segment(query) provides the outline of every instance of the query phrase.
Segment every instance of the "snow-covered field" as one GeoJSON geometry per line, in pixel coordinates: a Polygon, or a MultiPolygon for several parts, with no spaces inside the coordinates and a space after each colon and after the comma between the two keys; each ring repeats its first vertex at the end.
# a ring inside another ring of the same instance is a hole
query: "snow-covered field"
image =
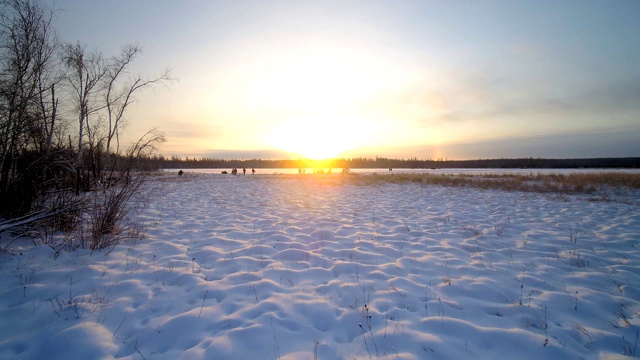
{"type": "MultiPolygon", "coordinates": [[[[355,185],[340,176],[256,175],[239,176],[191,173],[179,178],[168,174],[151,180],[146,208],[138,215],[146,234],[145,239],[125,242],[110,251],[79,250],[54,256],[51,248],[26,238],[17,239],[0,257],[0,359],[339,359],[457,359],[476,358],[543,359],[613,358],[640,353],[640,216],[637,193],[603,202],[586,195],[543,194],[399,184],[355,185]]],[[[0,244],[2,248],[10,239],[6,233],[0,244]]]]}

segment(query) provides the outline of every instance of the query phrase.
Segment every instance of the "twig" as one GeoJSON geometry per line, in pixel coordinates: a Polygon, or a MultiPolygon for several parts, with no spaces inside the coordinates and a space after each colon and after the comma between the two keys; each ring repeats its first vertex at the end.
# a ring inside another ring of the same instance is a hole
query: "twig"
{"type": "Polygon", "coordinates": [[[203,308],[205,300],[206,300],[208,294],[208,290],[206,290],[202,303],[201,308],[199,313],[198,318],[200,318],[203,308]]]}
{"type": "Polygon", "coordinates": [[[315,340],[314,341],[314,360],[318,360],[318,351],[319,341],[315,340]]]}
{"type": "Polygon", "coordinates": [[[60,315],[56,309],[54,303],[53,305],[53,300],[51,297],[49,300],[52,306],[53,310],[58,317],[60,317],[60,315]]]}
{"type": "Polygon", "coordinates": [[[276,359],[280,359],[279,345],[278,343],[274,325],[273,326],[272,316],[270,316],[269,319],[270,319],[270,323],[272,330],[272,335],[274,343],[274,355],[276,359]]]}
{"type": "Polygon", "coordinates": [[[362,334],[365,346],[370,359],[372,359],[371,353],[370,353],[367,342],[366,341],[366,332],[364,328],[360,322],[359,325],[360,329],[361,327],[362,333],[362,334]]]}
{"type": "Polygon", "coordinates": [[[549,339],[548,338],[548,332],[547,313],[547,305],[545,302],[544,311],[544,323],[545,339],[543,343],[543,345],[545,348],[548,344],[549,339]]]}
{"type": "Polygon", "coordinates": [[[523,270],[522,274],[521,283],[521,287],[520,285],[521,292],[519,301],[519,305],[522,306],[523,304],[522,300],[523,296],[524,277],[525,271],[525,270],[523,270]]]}
{"type": "Polygon", "coordinates": [[[126,319],[126,314],[118,327],[113,334],[113,337],[115,337],[118,331],[119,331],[123,324],[126,319]]]}

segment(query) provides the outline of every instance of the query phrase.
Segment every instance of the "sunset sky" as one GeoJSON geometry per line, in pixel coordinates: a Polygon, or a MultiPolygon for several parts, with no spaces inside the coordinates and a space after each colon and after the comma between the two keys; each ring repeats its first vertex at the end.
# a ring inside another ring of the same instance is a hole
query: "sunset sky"
{"type": "Polygon", "coordinates": [[[163,155],[202,156],[221,158],[270,158],[378,156],[404,158],[465,159],[515,157],[583,158],[640,156],[640,0],[571,1],[282,1],[56,0],[57,24],[62,41],[80,42],[114,56],[122,44],[139,43],[145,49],[132,71],[153,77],[169,67],[178,82],[143,93],[129,115],[129,136],[138,136],[153,126],[166,133],[168,141],[160,148],[163,155]]]}

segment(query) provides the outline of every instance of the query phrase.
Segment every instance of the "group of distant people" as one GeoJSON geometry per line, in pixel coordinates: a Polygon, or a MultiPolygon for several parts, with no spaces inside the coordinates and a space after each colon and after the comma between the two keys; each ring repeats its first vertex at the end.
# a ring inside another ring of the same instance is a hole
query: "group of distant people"
{"type": "MultiPolygon", "coordinates": [[[[325,173],[324,169],[320,168],[321,169],[313,169],[313,173],[316,174],[331,174],[333,169],[329,168],[325,173]]],[[[239,170],[237,168],[233,168],[230,173],[233,175],[238,175],[239,170]]],[[[349,168],[343,168],[341,173],[344,174],[349,174],[350,170],[349,168]]],[[[300,174],[304,174],[306,173],[306,169],[300,168],[298,170],[299,175],[300,174]]],[[[184,174],[184,170],[179,170],[178,175],[181,176],[184,174]]],[[[242,174],[245,175],[247,171],[246,168],[242,168],[242,174]]],[[[256,174],[256,171],[253,167],[251,170],[252,174],[256,174]]],[[[229,172],[225,170],[220,173],[224,174],[229,174],[229,172]]],[[[391,167],[388,171],[392,171],[391,167]]]]}
{"type": "MultiPolygon", "coordinates": [[[[233,175],[237,175],[238,174],[238,170],[237,168],[233,168],[231,171],[232,176],[233,175]]],[[[245,175],[246,175],[246,168],[243,168],[242,170],[242,174],[245,175]]],[[[253,167],[251,170],[252,174],[255,174],[256,172],[256,171],[253,167]]],[[[222,171],[222,174],[228,174],[230,173],[226,171],[222,171]]]]}

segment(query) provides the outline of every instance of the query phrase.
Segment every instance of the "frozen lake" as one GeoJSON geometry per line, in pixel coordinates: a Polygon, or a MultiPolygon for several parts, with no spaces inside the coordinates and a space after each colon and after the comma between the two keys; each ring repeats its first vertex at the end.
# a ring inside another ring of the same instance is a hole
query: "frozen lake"
{"type": "MultiPolygon", "coordinates": [[[[387,169],[350,169],[351,173],[363,174],[406,173],[447,174],[467,174],[471,175],[490,174],[560,174],[583,173],[618,172],[629,173],[640,173],[640,169],[602,168],[549,169],[545,169],[493,168],[463,168],[457,169],[453,168],[449,169],[404,169],[400,168],[391,170],[387,169]]],[[[294,174],[298,174],[298,168],[258,168],[255,175],[294,174]]],[[[184,171],[193,173],[216,174],[221,174],[222,170],[230,173],[231,169],[217,168],[205,168],[201,169],[184,169],[184,171]]],[[[340,174],[342,169],[340,168],[332,168],[332,174],[340,174]]],[[[313,169],[307,168],[304,175],[308,175],[313,173],[313,169]]],[[[164,172],[176,172],[180,169],[165,169],[164,172]]],[[[247,169],[247,174],[251,174],[251,169],[247,169]]]]}

